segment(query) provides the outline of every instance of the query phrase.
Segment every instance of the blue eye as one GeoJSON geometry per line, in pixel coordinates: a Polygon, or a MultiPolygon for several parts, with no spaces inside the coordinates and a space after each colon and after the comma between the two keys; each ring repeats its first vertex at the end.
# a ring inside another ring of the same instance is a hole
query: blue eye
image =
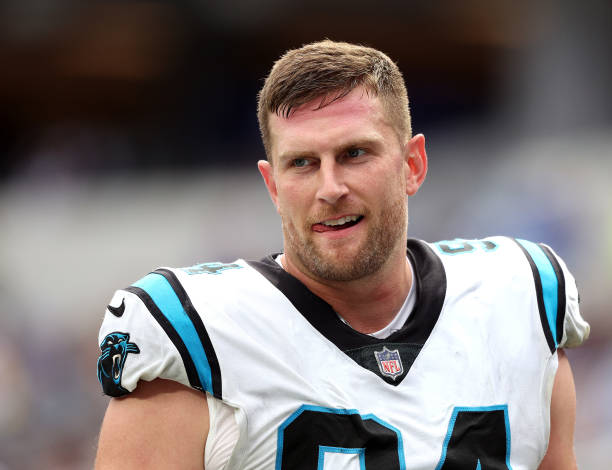
{"type": "Polygon", "coordinates": [[[308,160],[304,158],[297,158],[299,159],[294,159],[292,163],[294,167],[303,167],[308,165],[308,160]]]}
{"type": "Polygon", "coordinates": [[[355,158],[365,154],[365,150],[358,148],[352,148],[347,151],[347,153],[348,157],[353,158],[355,158]]]}

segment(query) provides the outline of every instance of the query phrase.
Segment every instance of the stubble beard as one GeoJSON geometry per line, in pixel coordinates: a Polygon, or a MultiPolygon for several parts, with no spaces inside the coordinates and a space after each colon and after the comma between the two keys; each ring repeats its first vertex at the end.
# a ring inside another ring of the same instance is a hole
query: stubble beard
{"type": "Polygon", "coordinates": [[[310,233],[311,227],[304,227],[304,232],[298,232],[290,221],[281,215],[283,230],[287,251],[291,252],[298,260],[309,276],[323,280],[345,282],[361,279],[379,271],[389,258],[399,242],[405,245],[406,239],[408,213],[406,198],[402,197],[386,205],[380,213],[379,220],[372,220],[370,215],[366,214],[366,218],[369,228],[366,239],[357,249],[346,252],[341,249],[325,251],[315,244],[312,236],[304,235],[310,233]]]}

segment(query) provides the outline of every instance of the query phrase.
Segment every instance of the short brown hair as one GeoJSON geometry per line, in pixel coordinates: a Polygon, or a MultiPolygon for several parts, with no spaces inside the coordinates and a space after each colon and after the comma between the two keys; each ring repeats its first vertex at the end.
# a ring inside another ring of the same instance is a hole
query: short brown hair
{"type": "Polygon", "coordinates": [[[289,117],[291,111],[316,98],[321,97],[320,108],[346,95],[356,87],[363,86],[370,92],[379,97],[396,131],[402,139],[409,139],[411,135],[411,123],[407,93],[402,74],[397,66],[387,55],[373,48],[342,42],[324,40],[319,42],[308,44],[300,48],[287,51],[274,65],[259,93],[257,110],[260,130],[267,156],[271,159],[271,147],[269,127],[269,113],[275,113],[280,116],[289,117]]]}

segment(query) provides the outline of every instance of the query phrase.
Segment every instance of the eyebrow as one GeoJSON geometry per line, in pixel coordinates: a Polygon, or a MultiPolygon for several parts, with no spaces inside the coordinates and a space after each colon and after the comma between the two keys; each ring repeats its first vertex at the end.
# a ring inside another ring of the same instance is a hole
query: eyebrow
{"type": "MultiPolygon", "coordinates": [[[[383,141],[382,137],[374,136],[369,137],[357,138],[348,140],[334,147],[334,153],[338,154],[352,148],[370,148],[375,149],[382,145],[383,141]]],[[[290,161],[301,158],[307,158],[316,157],[318,153],[308,150],[301,151],[299,150],[290,150],[283,153],[278,157],[279,162],[290,161]]]]}

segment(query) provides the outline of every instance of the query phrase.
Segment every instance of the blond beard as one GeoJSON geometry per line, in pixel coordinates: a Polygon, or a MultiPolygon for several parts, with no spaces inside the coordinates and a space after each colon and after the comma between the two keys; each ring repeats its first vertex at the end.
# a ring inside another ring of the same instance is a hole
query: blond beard
{"type": "Polygon", "coordinates": [[[293,225],[281,214],[282,224],[286,247],[286,251],[294,255],[309,275],[322,280],[346,282],[364,278],[379,271],[389,258],[399,242],[405,246],[407,233],[407,204],[405,198],[390,203],[383,208],[380,214],[379,220],[368,220],[369,228],[365,242],[357,249],[356,253],[336,256],[325,252],[315,244],[312,238],[302,234],[309,233],[310,227],[305,227],[304,232],[298,233],[293,225]]]}

